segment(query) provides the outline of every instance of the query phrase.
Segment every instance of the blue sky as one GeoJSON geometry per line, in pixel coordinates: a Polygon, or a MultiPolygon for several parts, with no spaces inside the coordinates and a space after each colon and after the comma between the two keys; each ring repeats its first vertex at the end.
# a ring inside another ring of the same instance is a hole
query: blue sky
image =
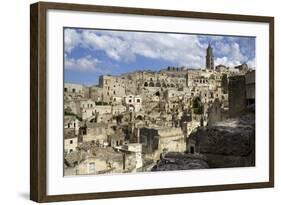
{"type": "Polygon", "coordinates": [[[79,83],[87,85],[98,84],[98,76],[106,74],[117,75],[122,73],[140,70],[159,70],[171,66],[184,66],[190,68],[204,68],[206,51],[209,42],[213,48],[215,59],[215,65],[223,64],[232,67],[245,62],[251,67],[255,68],[255,37],[249,37],[219,36],[186,34],[160,33],[123,31],[65,28],[64,31],[64,74],[65,82],[79,83]]]}

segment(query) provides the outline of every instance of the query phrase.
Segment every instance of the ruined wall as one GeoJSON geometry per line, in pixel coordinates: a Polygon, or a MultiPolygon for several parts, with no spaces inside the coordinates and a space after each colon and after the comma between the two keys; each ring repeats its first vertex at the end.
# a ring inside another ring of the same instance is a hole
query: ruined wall
{"type": "Polygon", "coordinates": [[[229,97],[228,95],[229,101],[229,116],[232,117],[237,117],[239,116],[245,111],[246,107],[246,91],[245,80],[245,76],[239,75],[237,76],[235,76],[229,77],[229,83],[228,87],[229,97]]]}
{"type": "Polygon", "coordinates": [[[221,104],[219,100],[217,99],[216,99],[213,104],[209,107],[208,112],[208,124],[209,126],[215,124],[217,122],[223,121],[222,120],[223,118],[222,113],[221,104]]]}
{"type": "Polygon", "coordinates": [[[256,104],[255,103],[255,70],[254,70],[250,72],[248,72],[245,76],[246,90],[246,94],[247,104],[248,106],[256,104]]]}

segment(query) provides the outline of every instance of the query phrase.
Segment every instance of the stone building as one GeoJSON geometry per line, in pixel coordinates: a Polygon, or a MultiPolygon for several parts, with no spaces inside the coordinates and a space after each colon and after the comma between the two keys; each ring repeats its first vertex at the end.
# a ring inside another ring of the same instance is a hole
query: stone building
{"type": "Polygon", "coordinates": [[[143,150],[147,153],[151,153],[156,151],[162,153],[165,149],[165,151],[174,152],[181,152],[185,151],[184,135],[181,129],[182,128],[170,127],[142,127],[144,128],[140,128],[140,142],[143,146],[143,150]]]}
{"type": "Polygon", "coordinates": [[[103,123],[93,123],[87,122],[89,123],[85,123],[80,129],[80,133],[82,136],[83,142],[91,142],[95,144],[104,145],[108,144],[108,135],[113,134],[114,134],[114,130],[111,128],[109,128],[107,124],[103,123]]]}
{"type": "Polygon", "coordinates": [[[215,123],[220,122],[226,119],[227,119],[228,115],[228,110],[223,107],[222,108],[222,103],[217,97],[212,104],[208,109],[208,126],[214,125],[215,123]]]}
{"type": "MultiPolygon", "coordinates": [[[[155,164],[158,160],[164,163],[169,160],[169,166],[173,166],[173,160],[180,156],[184,158],[200,155],[204,149],[195,138],[189,138],[203,128],[207,130],[218,123],[223,123],[228,117],[238,118],[255,105],[255,71],[250,71],[245,63],[234,68],[221,65],[215,67],[213,49],[210,44],[206,50],[206,68],[196,69],[170,66],[159,71],[145,70],[121,74],[117,76],[106,75],[100,76],[98,85],[88,86],[66,83],[64,88],[64,110],[66,117],[64,126],[65,132],[72,130],[72,135],[65,135],[65,157],[68,173],[77,174],[91,174],[131,172],[142,170],[149,170],[149,166],[155,164]],[[164,156],[174,156],[171,160],[164,156]],[[71,160],[76,156],[77,160],[71,160]]],[[[192,167],[196,159],[194,158],[187,167],[192,167]]],[[[217,136],[209,136],[214,138],[214,144],[217,136]]]]}
{"type": "Polygon", "coordinates": [[[245,76],[246,92],[246,97],[247,105],[248,107],[256,105],[255,104],[255,70],[254,70],[247,72],[245,76]]]}
{"type": "Polygon", "coordinates": [[[124,103],[128,108],[129,111],[140,112],[142,108],[142,100],[141,96],[140,96],[129,95],[124,97],[124,103]]]}
{"type": "Polygon", "coordinates": [[[94,157],[90,157],[84,160],[80,163],[79,164],[75,169],[76,175],[88,175],[102,173],[106,173],[110,172],[110,168],[106,161],[106,160],[96,157],[92,156],[94,157]]]}
{"type": "Polygon", "coordinates": [[[123,113],[126,112],[126,106],[122,105],[113,105],[112,108],[112,112],[110,112],[114,115],[118,115],[123,113]]]}
{"type": "Polygon", "coordinates": [[[249,69],[247,64],[245,63],[242,64],[234,67],[236,68],[234,69],[238,69],[241,73],[246,73],[249,69]]]}
{"type": "Polygon", "coordinates": [[[92,100],[96,102],[100,102],[102,101],[103,93],[103,88],[96,86],[91,86],[89,89],[89,95],[92,100]]]}
{"type": "Polygon", "coordinates": [[[94,116],[100,115],[99,116],[106,114],[111,114],[112,112],[112,106],[110,105],[93,105],[93,107],[89,106],[91,107],[82,108],[82,119],[85,120],[93,117],[94,116]]]}
{"type": "Polygon", "coordinates": [[[84,99],[86,100],[81,100],[80,103],[80,108],[82,109],[86,109],[95,107],[95,101],[91,99],[84,99]]]}
{"type": "Polygon", "coordinates": [[[80,99],[84,98],[84,86],[80,84],[68,83],[64,83],[64,94],[66,97],[67,98],[71,100],[74,99],[80,99]]]}
{"type": "Polygon", "coordinates": [[[228,87],[229,97],[228,95],[229,101],[229,116],[232,117],[237,117],[239,116],[245,111],[246,107],[246,95],[245,76],[243,75],[236,75],[238,76],[233,76],[229,77],[229,83],[228,87]]]}
{"type": "Polygon", "coordinates": [[[215,67],[215,71],[220,72],[227,72],[229,68],[224,65],[220,64],[215,67]]]}
{"type": "Polygon", "coordinates": [[[120,147],[119,150],[129,153],[135,154],[136,167],[135,170],[136,170],[142,167],[143,166],[142,151],[142,144],[138,143],[127,143],[129,144],[125,144],[120,147]]]}
{"type": "Polygon", "coordinates": [[[125,96],[125,79],[119,76],[109,76],[104,75],[99,77],[99,87],[103,88],[102,89],[102,101],[105,102],[111,102],[113,96],[118,96],[120,97],[125,96]]]}
{"type": "Polygon", "coordinates": [[[64,131],[64,153],[69,153],[75,151],[75,150],[78,145],[78,137],[79,136],[75,135],[75,130],[72,128],[65,128],[64,131]]]}
{"type": "Polygon", "coordinates": [[[77,135],[79,134],[80,122],[75,116],[64,116],[64,128],[71,129],[73,129],[74,130],[74,134],[77,135]]]}

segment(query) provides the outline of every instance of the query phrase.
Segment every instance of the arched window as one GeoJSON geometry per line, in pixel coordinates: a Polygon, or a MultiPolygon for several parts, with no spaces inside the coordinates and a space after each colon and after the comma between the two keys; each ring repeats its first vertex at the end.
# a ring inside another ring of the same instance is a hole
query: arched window
{"type": "Polygon", "coordinates": [[[148,85],[148,83],[146,81],[144,84],[144,87],[147,87],[148,85]]]}
{"type": "Polygon", "coordinates": [[[149,85],[149,87],[154,87],[154,83],[152,82],[150,82],[149,85]]]}

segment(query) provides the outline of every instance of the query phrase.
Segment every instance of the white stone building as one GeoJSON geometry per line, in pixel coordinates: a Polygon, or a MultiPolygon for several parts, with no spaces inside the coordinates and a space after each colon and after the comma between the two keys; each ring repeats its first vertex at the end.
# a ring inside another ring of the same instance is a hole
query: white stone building
{"type": "Polygon", "coordinates": [[[129,95],[124,97],[124,103],[128,108],[129,112],[130,111],[140,112],[142,108],[142,100],[141,96],[140,96],[129,95]]]}

